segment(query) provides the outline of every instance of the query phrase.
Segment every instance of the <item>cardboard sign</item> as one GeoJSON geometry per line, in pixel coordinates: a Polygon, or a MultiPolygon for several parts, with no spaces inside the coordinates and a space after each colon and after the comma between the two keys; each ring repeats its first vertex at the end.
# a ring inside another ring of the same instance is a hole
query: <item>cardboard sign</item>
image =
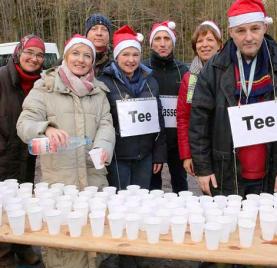
{"type": "Polygon", "coordinates": [[[277,141],[277,101],[267,101],[264,102],[233,107],[229,107],[228,110],[232,133],[234,146],[235,148],[240,147],[257,144],[266,143],[270,142],[277,141]]]}
{"type": "Polygon", "coordinates": [[[158,112],[158,107],[156,98],[153,97],[149,98],[137,98],[122,100],[117,100],[116,103],[121,137],[125,137],[132,136],[141,135],[160,132],[160,128],[158,112]]]}
{"type": "Polygon", "coordinates": [[[177,108],[177,96],[161,95],[160,94],[160,98],[162,105],[162,114],[164,118],[166,128],[176,128],[177,126],[176,120],[177,108]]]}

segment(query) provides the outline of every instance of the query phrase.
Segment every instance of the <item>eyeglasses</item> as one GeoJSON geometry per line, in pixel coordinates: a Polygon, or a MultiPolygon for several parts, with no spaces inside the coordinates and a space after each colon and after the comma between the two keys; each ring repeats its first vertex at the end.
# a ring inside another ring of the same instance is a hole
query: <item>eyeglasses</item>
{"type": "Polygon", "coordinates": [[[30,50],[24,51],[23,49],[22,53],[23,53],[29,58],[33,58],[34,56],[37,60],[41,60],[40,61],[44,59],[45,55],[42,53],[36,53],[30,50]]]}

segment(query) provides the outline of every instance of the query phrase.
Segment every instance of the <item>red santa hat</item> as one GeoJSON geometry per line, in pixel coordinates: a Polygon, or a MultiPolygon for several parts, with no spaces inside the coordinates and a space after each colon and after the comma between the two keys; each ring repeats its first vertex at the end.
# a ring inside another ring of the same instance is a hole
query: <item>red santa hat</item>
{"type": "Polygon", "coordinates": [[[157,32],[162,31],[166,31],[170,36],[173,42],[174,47],[175,46],[176,40],[176,34],[174,30],[175,30],[176,26],[175,22],[171,21],[163,21],[165,22],[157,23],[153,24],[150,35],[149,39],[150,43],[150,47],[152,44],[152,42],[157,32]]]}
{"type": "Polygon", "coordinates": [[[133,47],[137,49],[141,52],[141,43],[143,40],[143,35],[140,33],[136,33],[132,28],[127,25],[124,25],[116,31],[114,32],[113,39],[113,44],[114,48],[113,53],[114,59],[116,59],[119,53],[124,49],[128,47],[133,47]]]}
{"type": "Polygon", "coordinates": [[[227,13],[229,22],[229,28],[231,28],[242,24],[256,22],[263,22],[267,24],[272,24],[272,18],[266,16],[266,13],[262,0],[236,0],[231,6],[228,11],[227,13]]]}
{"type": "Polygon", "coordinates": [[[96,50],[92,42],[84,36],[83,36],[79,34],[74,34],[72,37],[65,42],[64,54],[62,55],[65,55],[68,50],[72,47],[77,44],[84,44],[91,48],[93,53],[93,63],[95,62],[96,54],[96,50]]]}

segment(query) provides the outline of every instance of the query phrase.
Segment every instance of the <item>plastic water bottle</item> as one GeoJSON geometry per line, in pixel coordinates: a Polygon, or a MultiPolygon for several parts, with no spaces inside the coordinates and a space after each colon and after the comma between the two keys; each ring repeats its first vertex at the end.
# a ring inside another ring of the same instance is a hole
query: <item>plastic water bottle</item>
{"type": "Polygon", "coordinates": [[[53,153],[60,153],[75,149],[82,146],[86,145],[90,145],[92,144],[92,140],[87,137],[69,137],[68,142],[66,146],[50,146],[50,143],[48,138],[46,137],[42,137],[44,138],[35,138],[31,140],[28,144],[28,149],[30,154],[35,155],[39,155],[53,153]]]}

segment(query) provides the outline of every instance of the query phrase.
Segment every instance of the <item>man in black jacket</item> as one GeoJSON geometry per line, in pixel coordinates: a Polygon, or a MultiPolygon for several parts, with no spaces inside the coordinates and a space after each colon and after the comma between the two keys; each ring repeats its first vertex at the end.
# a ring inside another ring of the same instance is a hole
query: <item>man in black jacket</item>
{"type": "MultiPolygon", "coordinates": [[[[167,21],[160,23],[155,23],[152,27],[150,35],[150,41],[151,53],[150,58],[144,61],[147,66],[153,69],[153,76],[158,80],[160,97],[163,107],[163,114],[165,121],[167,148],[167,161],[171,177],[171,181],[173,192],[183,191],[188,189],[187,180],[187,176],[182,164],[182,162],[179,157],[176,126],[176,112],[177,98],[181,80],[183,76],[188,70],[184,63],[176,60],[173,52],[176,40],[175,27],[175,23],[171,21],[167,21]]],[[[161,172],[156,173],[158,174],[153,174],[150,189],[161,189],[162,185],[161,172]]]]}
{"type": "Polygon", "coordinates": [[[274,92],[276,88],[273,80],[277,81],[277,44],[270,36],[266,35],[269,19],[265,14],[265,10],[261,0],[236,0],[228,10],[229,28],[229,33],[231,37],[227,42],[221,52],[211,59],[204,68],[198,79],[192,103],[189,135],[194,169],[203,192],[209,195],[238,193],[243,196],[249,193],[259,193],[263,191],[270,191],[277,190],[276,176],[277,170],[276,160],[277,152],[276,142],[252,145],[234,149],[231,130],[227,108],[233,106],[257,103],[274,99],[274,92]]]}

